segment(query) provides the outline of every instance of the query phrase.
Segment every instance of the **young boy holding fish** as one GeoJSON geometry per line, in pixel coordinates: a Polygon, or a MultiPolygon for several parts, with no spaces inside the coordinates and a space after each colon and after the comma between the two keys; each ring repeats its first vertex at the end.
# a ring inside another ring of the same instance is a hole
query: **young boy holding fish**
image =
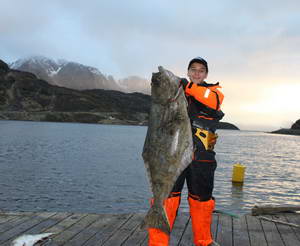
{"type": "MultiPolygon", "coordinates": [[[[168,199],[165,200],[164,205],[171,229],[175,220],[180,202],[182,189],[186,179],[188,190],[188,198],[195,246],[203,246],[216,245],[213,241],[211,234],[212,215],[215,205],[215,201],[212,195],[214,184],[214,173],[217,166],[214,149],[217,137],[215,133],[217,124],[223,117],[224,115],[220,108],[224,97],[220,90],[219,83],[213,84],[209,84],[204,81],[207,77],[208,73],[208,64],[202,57],[196,57],[189,62],[187,74],[190,81],[186,79],[182,79],[179,84],[183,86],[188,103],[188,111],[192,127],[194,150],[194,154],[192,162],[179,177],[168,199]]],[[[149,228],[149,245],[154,246],[161,246],[169,244],[169,235],[155,228],[149,228]]]]}

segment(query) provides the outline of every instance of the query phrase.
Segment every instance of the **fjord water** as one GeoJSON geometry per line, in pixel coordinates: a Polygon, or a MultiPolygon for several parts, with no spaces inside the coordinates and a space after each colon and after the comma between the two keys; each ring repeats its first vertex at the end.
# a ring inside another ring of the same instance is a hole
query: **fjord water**
{"type": "MultiPolygon", "coordinates": [[[[148,200],[151,195],[141,155],[147,127],[139,126],[131,126],[65,123],[30,122],[18,121],[0,121],[0,210],[9,211],[60,211],[106,213],[146,212],[149,206],[148,200]]],[[[285,204],[300,205],[300,136],[276,135],[260,132],[256,132],[225,130],[218,130],[219,138],[216,147],[218,166],[215,177],[215,186],[214,195],[216,199],[217,209],[239,214],[248,212],[256,204],[269,204],[278,205],[285,204]],[[246,166],[245,181],[243,186],[233,186],[231,182],[232,166],[238,162],[246,166]]],[[[187,192],[184,188],[180,210],[188,212],[187,192]]]]}

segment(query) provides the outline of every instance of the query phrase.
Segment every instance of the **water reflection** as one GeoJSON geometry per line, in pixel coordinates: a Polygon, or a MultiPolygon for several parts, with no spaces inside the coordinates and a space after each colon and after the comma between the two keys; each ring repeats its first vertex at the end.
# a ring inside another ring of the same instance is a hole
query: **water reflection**
{"type": "Polygon", "coordinates": [[[243,187],[243,183],[232,183],[231,190],[231,205],[233,208],[237,208],[241,210],[243,210],[245,202],[244,201],[243,196],[244,198],[243,187]]]}

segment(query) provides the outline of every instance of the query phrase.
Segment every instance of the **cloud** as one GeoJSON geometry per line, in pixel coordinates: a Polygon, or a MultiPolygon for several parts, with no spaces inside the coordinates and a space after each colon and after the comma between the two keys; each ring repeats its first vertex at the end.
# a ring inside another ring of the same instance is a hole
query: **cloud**
{"type": "Polygon", "coordinates": [[[169,1],[141,1],[137,0],[119,1],[115,0],[107,1],[54,0],[47,2],[32,0],[25,1],[7,0],[2,3],[0,10],[0,48],[1,58],[9,62],[28,55],[39,54],[54,58],[63,58],[96,67],[104,73],[114,75],[117,79],[131,75],[137,75],[150,79],[151,73],[157,70],[157,65],[163,65],[182,77],[186,75],[186,67],[189,60],[196,56],[203,56],[208,60],[210,69],[209,81],[220,81],[226,92],[226,101],[229,112],[237,112],[237,119],[243,120],[242,111],[237,111],[236,105],[242,103],[249,105],[256,100],[260,100],[259,88],[267,88],[281,84],[298,84],[300,75],[300,52],[299,48],[300,32],[298,25],[300,21],[300,2],[291,0],[283,2],[278,0],[222,1],[213,0],[204,2],[196,0],[186,2],[177,0],[169,1]]]}
{"type": "Polygon", "coordinates": [[[298,14],[299,4],[294,1],[287,1],[284,5],[278,1],[248,1],[244,2],[228,1],[213,1],[204,3],[199,1],[191,1],[187,3],[180,1],[139,1],[135,0],[125,1],[92,1],[86,2],[77,0],[71,1],[53,1],[46,3],[31,0],[23,3],[18,1],[8,1],[1,9],[1,23],[11,23],[0,27],[2,35],[1,41],[11,50],[27,50],[22,53],[37,53],[61,57],[78,61],[88,62],[102,67],[112,73],[115,69],[121,75],[137,74],[145,75],[159,64],[165,64],[184,73],[188,59],[197,55],[202,55],[220,66],[222,72],[233,66],[245,69],[259,57],[276,53],[280,57],[279,51],[285,54],[298,44],[299,30],[296,24],[299,19],[298,14]]]}

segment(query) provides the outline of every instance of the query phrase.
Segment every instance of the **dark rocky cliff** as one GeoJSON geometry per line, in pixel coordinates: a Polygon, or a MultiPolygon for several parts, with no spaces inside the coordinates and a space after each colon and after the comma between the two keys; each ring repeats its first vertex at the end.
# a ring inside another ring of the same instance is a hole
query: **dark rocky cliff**
{"type": "Polygon", "coordinates": [[[118,91],[104,90],[100,89],[80,91],[69,89],[48,84],[46,81],[38,79],[34,74],[11,69],[10,70],[7,64],[0,60],[0,119],[30,120],[45,121],[55,121],[104,123],[129,124],[146,124],[150,106],[150,96],[139,93],[123,93],[118,91]]]}
{"type": "Polygon", "coordinates": [[[291,129],[298,130],[300,130],[300,119],[296,121],[291,127],[291,129]]]}

